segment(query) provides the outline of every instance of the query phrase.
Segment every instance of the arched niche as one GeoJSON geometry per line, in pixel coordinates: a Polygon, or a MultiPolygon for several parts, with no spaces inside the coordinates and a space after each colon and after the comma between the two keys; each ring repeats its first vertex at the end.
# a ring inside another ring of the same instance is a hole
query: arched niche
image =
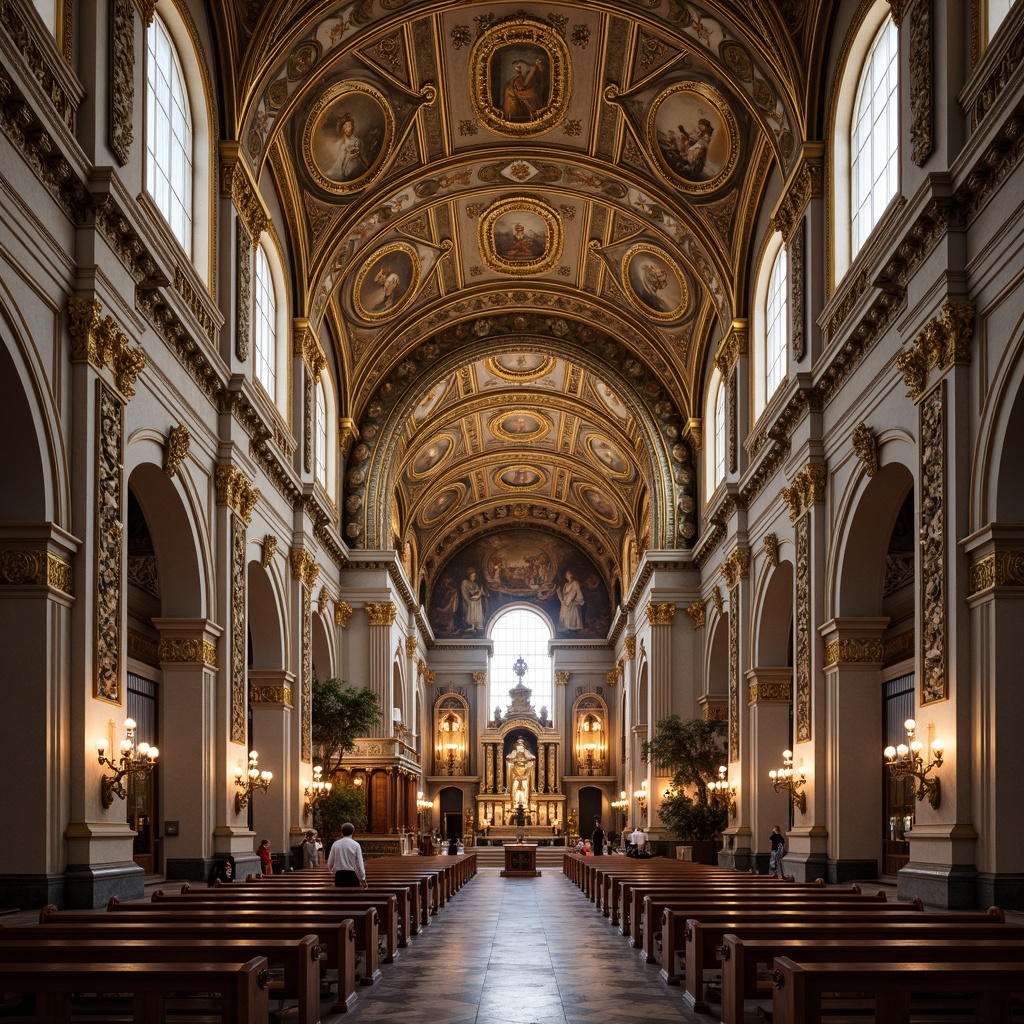
{"type": "Polygon", "coordinates": [[[793,564],[783,560],[772,572],[765,587],[756,619],[755,654],[755,665],[765,667],[781,667],[791,665],[793,652],[794,585],[793,564]]]}
{"type": "Polygon", "coordinates": [[[469,703],[459,694],[450,692],[441,695],[435,704],[433,716],[434,720],[433,728],[435,765],[434,775],[463,775],[468,762],[469,746],[469,703]]]}
{"type": "Polygon", "coordinates": [[[259,669],[282,669],[286,667],[286,647],[284,614],[271,577],[258,561],[249,561],[247,572],[247,596],[249,651],[249,667],[259,669]]]}
{"type": "Polygon", "coordinates": [[[608,747],[609,739],[608,730],[609,718],[607,704],[598,694],[586,693],[577,698],[572,707],[573,751],[575,759],[575,774],[582,776],[605,775],[608,769],[609,751],[608,747]]]}

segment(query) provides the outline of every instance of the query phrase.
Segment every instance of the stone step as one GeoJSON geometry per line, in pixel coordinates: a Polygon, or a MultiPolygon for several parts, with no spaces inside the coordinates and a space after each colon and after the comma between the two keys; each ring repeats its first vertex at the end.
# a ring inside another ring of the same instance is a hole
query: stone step
{"type": "MultiPolygon", "coordinates": [[[[477,863],[479,867],[504,867],[504,850],[499,846],[473,847],[477,857],[477,863]]],[[[537,867],[557,868],[561,870],[565,847],[538,847],[536,859],[537,867]]]]}

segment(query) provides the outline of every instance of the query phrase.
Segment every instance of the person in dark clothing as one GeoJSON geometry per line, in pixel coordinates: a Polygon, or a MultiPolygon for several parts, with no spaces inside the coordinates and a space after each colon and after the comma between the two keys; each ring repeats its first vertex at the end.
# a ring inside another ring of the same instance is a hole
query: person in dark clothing
{"type": "Polygon", "coordinates": [[[593,833],[592,840],[593,854],[596,856],[604,854],[605,834],[601,826],[600,821],[595,821],[595,829],[593,833]]]}
{"type": "Polygon", "coordinates": [[[774,826],[770,835],[770,871],[771,877],[782,877],[783,873],[782,868],[782,859],[784,851],[785,841],[785,837],[782,835],[780,826],[774,826]]]}
{"type": "Polygon", "coordinates": [[[227,884],[233,882],[235,875],[235,863],[232,855],[218,859],[213,868],[208,883],[211,888],[218,883],[227,884]]]}

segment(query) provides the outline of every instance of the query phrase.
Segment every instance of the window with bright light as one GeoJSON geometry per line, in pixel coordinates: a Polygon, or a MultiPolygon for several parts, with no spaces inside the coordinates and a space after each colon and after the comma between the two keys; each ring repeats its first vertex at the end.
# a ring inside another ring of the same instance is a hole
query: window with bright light
{"type": "Polygon", "coordinates": [[[787,365],[788,328],[787,275],[787,260],[785,246],[780,246],[772,267],[765,306],[765,372],[766,396],[769,400],[785,378],[787,365]]]}
{"type": "Polygon", "coordinates": [[[497,617],[489,633],[493,644],[489,675],[490,712],[499,707],[503,715],[510,701],[509,692],[519,681],[513,670],[514,665],[520,657],[527,663],[527,671],[523,678],[523,684],[532,690],[531,703],[538,713],[542,707],[547,709],[549,719],[554,720],[551,658],[547,650],[552,637],[550,627],[542,616],[528,608],[515,608],[497,617]]]}
{"type": "Polygon", "coordinates": [[[317,383],[316,390],[315,445],[315,478],[322,486],[327,487],[327,446],[328,438],[326,397],[322,381],[317,383]]]}
{"type": "Polygon", "coordinates": [[[256,376],[272,400],[276,400],[276,332],[277,306],[275,292],[269,264],[264,248],[261,244],[256,250],[254,282],[254,311],[253,326],[256,376]]]}
{"type": "Polygon", "coordinates": [[[850,148],[851,160],[851,218],[852,224],[851,257],[859,252],[897,190],[898,158],[898,63],[897,30],[891,17],[887,17],[872,44],[862,69],[853,113],[850,148]]]}
{"type": "Polygon", "coordinates": [[[192,256],[193,133],[188,96],[177,52],[160,15],[155,15],[147,31],[147,86],[146,90],[147,126],[146,188],[185,251],[192,256]]]}
{"type": "Polygon", "coordinates": [[[714,487],[722,483],[725,477],[726,453],[726,398],[724,381],[719,382],[715,399],[714,432],[714,487]]]}

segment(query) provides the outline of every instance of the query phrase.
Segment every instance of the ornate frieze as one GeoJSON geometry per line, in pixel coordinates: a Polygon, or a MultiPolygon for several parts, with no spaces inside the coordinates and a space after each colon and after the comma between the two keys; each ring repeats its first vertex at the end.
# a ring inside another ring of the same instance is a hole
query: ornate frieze
{"type": "Polygon", "coordinates": [[[738,602],[732,601],[730,607],[728,626],[729,688],[728,694],[729,728],[729,762],[737,762],[740,758],[739,731],[739,698],[740,676],[739,639],[739,613],[738,602]]]}
{"type": "Polygon", "coordinates": [[[676,610],[675,604],[671,602],[650,602],[646,608],[646,612],[649,623],[653,626],[671,625],[673,621],[676,610]]]}
{"type": "Polygon", "coordinates": [[[795,614],[796,637],[795,646],[795,735],[798,742],[811,740],[811,641],[810,546],[810,518],[803,515],[796,522],[796,549],[795,614]]]}
{"type": "Polygon", "coordinates": [[[68,299],[68,328],[71,341],[71,357],[73,362],[87,362],[98,370],[106,366],[112,370],[117,388],[126,399],[130,399],[135,393],[134,387],[139,374],[146,365],[147,357],[141,348],[130,349],[128,337],[111,315],[100,320],[100,303],[94,299],[72,298],[68,299]]]}
{"type": "Polygon", "coordinates": [[[571,673],[567,670],[558,670],[554,672],[554,682],[558,685],[566,686],[569,682],[571,673]]]}
{"type": "Polygon", "coordinates": [[[246,229],[242,216],[237,216],[236,221],[236,318],[235,347],[237,358],[245,363],[249,358],[252,300],[252,262],[253,242],[246,229]]]}
{"type": "Polygon", "coordinates": [[[887,666],[911,658],[914,652],[915,631],[911,629],[885,640],[883,650],[883,664],[887,666]]]}
{"type": "Polygon", "coordinates": [[[158,658],[161,664],[182,663],[195,663],[207,665],[212,668],[216,668],[218,663],[216,646],[211,642],[199,637],[184,638],[176,637],[161,639],[158,646],[158,658]]]}
{"type": "Polygon", "coordinates": [[[44,585],[72,596],[74,595],[72,569],[70,564],[58,555],[44,549],[8,549],[0,552],[0,586],[9,585],[13,586],[44,585]]]}
{"type": "Polygon", "coordinates": [[[782,487],[781,495],[789,509],[790,520],[795,523],[801,515],[815,504],[823,503],[825,499],[825,485],[827,478],[827,469],[823,463],[809,463],[805,468],[797,473],[790,487],[782,487]]]}
{"type": "Polygon", "coordinates": [[[911,149],[911,158],[917,167],[923,167],[934,148],[933,85],[933,60],[932,9],[931,0],[925,0],[917,4],[910,22],[909,54],[911,121],[910,129],[911,149]]]}
{"type": "Polygon", "coordinates": [[[217,504],[227,506],[240,516],[246,525],[250,525],[253,510],[260,496],[260,491],[252,486],[252,482],[234,465],[223,465],[216,467],[215,478],[216,495],[217,504]]]}
{"type": "Polygon", "coordinates": [[[475,686],[482,686],[487,683],[488,673],[484,670],[477,670],[472,673],[472,679],[475,686]]]}
{"type": "Polygon", "coordinates": [[[797,363],[804,358],[806,348],[804,328],[805,312],[805,278],[804,247],[806,230],[804,220],[801,218],[792,237],[787,243],[790,271],[791,318],[790,345],[793,362],[797,363]]]}
{"type": "Polygon", "coordinates": [[[824,146],[821,142],[803,144],[797,162],[786,183],[783,194],[771,219],[771,230],[780,232],[787,243],[791,240],[798,225],[802,222],[804,211],[812,199],[822,197],[824,189],[824,146]]]}
{"type": "Polygon", "coordinates": [[[231,705],[231,742],[245,744],[247,736],[246,677],[247,664],[246,605],[246,524],[238,514],[232,514],[231,519],[231,608],[230,617],[231,639],[231,676],[230,683],[231,705]]]}
{"type": "Polygon", "coordinates": [[[706,622],[706,601],[698,600],[690,604],[687,608],[687,612],[691,618],[695,631],[704,627],[706,622]]]}
{"type": "Polygon", "coordinates": [[[159,667],[159,643],[147,636],[133,629],[128,629],[127,638],[127,655],[130,659],[134,659],[155,667],[159,667]]]}
{"type": "Polygon", "coordinates": [[[864,663],[881,663],[884,658],[884,649],[883,640],[876,638],[860,638],[848,637],[832,640],[825,646],[824,657],[824,663],[826,667],[834,665],[864,663]]]}
{"type": "Polygon", "coordinates": [[[415,656],[418,646],[418,638],[415,636],[408,636],[405,640],[405,652],[407,657],[411,659],[415,656]]]}
{"type": "Polygon", "coordinates": [[[720,705],[706,705],[703,709],[701,718],[705,721],[728,721],[728,709],[720,705]]]}
{"type": "Polygon", "coordinates": [[[879,469],[878,450],[878,441],[872,430],[867,425],[863,420],[855,426],[851,438],[854,453],[864,466],[865,473],[869,478],[874,476],[879,469]]]}
{"type": "Polygon", "coordinates": [[[121,605],[123,590],[122,569],[123,489],[124,406],[114,391],[101,381],[97,382],[96,488],[95,492],[96,526],[96,600],[94,632],[94,696],[121,705],[121,605]]]}
{"type": "Polygon", "coordinates": [[[173,478],[177,473],[189,453],[191,438],[190,430],[180,423],[169,431],[165,442],[164,469],[168,477],[173,478]]]}
{"type": "Polygon", "coordinates": [[[223,320],[208,291],[203,288],[192,267],[180,263],[175,266],[173,286],[178,295],[182,298],[204,334],[214,347],[217,343],[218,333],[223,320]]]}
{"type": "Polygon", "coordinates": [[[365,609],[371,626],[382,626],[389,627],[396,621],[398,608],[393,602],[366,602],[365,609]]]}
{"type": "Polygon", "coordinates": [[[727,590],[732,591],[741,580],[749,578],[750,558],[750,548],[738,548],[726,559],[721,568],[721,573],[726,582],[727,590]]]}
{"type": "Polygon", "coordinates": [[[249,687],[249,701],[253,704],[277,704],[292,707],[292,687],[287,684],[259,684],[251,683],[249,687]]]}
{"type": "Polygon", "coordinates": [[[1000,551],[988,554],[971,565],[969,575],[969,596],[997,587],[1011,586],[1015,587],[1024,585],[1024,551],[1000,551]]]}
{"type": "Polygon", "coordinates": [[[626,635],[624,638],[624,649],[626,657],[631,660],[635,657],[636,651],[636,639],[635,635],[626,635]]]}
{"type": "Polygon", "coordinates": [[[307,318],[296,318],[293,322],[293,354],[302,358],[315,382],[319,382],[322,374],[327,367],[327,360],[319,341],[307,318]]]}
{"type": "Polygon", "coordinates": [[[346,601],[337,601],[334,603],[335,621],[335,625],[341,628],[346,628],[352,616],[354,610],[352,605],[346,601]]]}
{"type": "Polygon", "coordinates": [[[921,501],[920,532],[921,574],[923,591],[921,597],[921,704],[927,704],[948,697],[945,654],[946,622],[945,523],[945,465],[946,443],[945,380],[931,390],[919,406],[920,417],[921,501]]]}
{"type": "Polygon", "coordinates": [[[290,562],[293,581],[303,583],[306,589],[312,594],[320,569],[311,553],[303,548],[293,548],[290,553],[290,562]]]}
{"type": "Polygon", "coordinates": [[[244,160],[240,158],[240,148],[237,142],[221,142],[220,147],[221,164],[220,173],[220,192],[222,197],[230,197],[243,222],[254,247],[258,244],[261,234],[269,228],[271,219],[257,187],[244,160]]]}
{"type": "Polygon", "coordinates": [[[763,539],[763,546],[768,562],[773,568],[777,568],[779,563],[779,548],[778,539],[775,533],[767,533],[763,539]]]}
{"type": "Polygon", "coordinates": [[[750,682],[748,689],[748,707],[760,703],[789,703],[792,699],[792,684],[787,682],[780,682],[776,681],[768,682],[750,682]]]}
{"type": "Polygon", "coordinates": [[[109,139],[111,147],[122,166],[128,163],[134,136],[133,121],[135,51],[134,36],[135,32],[134,9],[132,0],[113,0],[110,6],[111,18],[110,90],[109,139]]]}
{"type": "Polygon", "coordinates": [[[910,347],[903,350],[896,356],[896,363],[901,372],[908,387],[907,396],[917,402],[927,389],[930,374],[933,368],[943,372],[954,364],[966,364],[970,362],[975,306],[973,302],[955,302],[947,301],[943,303],[941,317],[930,320],[919,333],[910,347]]]}

